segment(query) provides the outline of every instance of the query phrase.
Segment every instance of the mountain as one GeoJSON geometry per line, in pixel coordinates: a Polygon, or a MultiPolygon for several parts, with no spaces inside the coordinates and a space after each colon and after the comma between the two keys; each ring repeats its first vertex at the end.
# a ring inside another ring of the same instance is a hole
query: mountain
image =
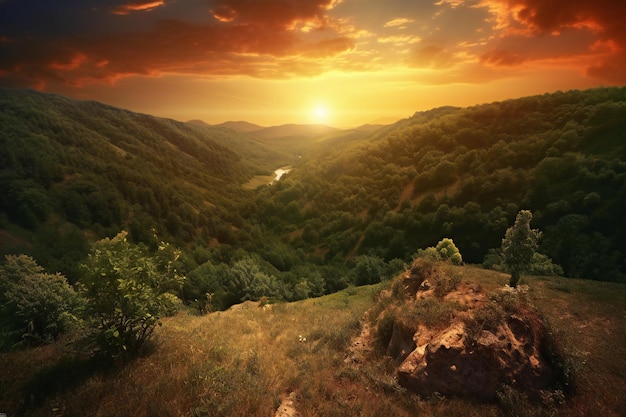
{"type": "Polygon", "coordinates": [[[264,127],[251,123],[244,121],[229,121],[213,126],[217,127],[223,127],[231,129],[237,132],[246,133],[259,131],[265,129],[264,127]]]}
{"type": "MultiPolygon", "coordinates": [[[[303,135],[254,137],[227,128],[177,122],[95,103],[25,90],[0,89],[0,253],[31,254],[37,263],[16,259],[3,265],[3,287],[21,290],[2,293],[18,314],[0,316],[0,332],[11,333],[10,320],[19,321],[32,338],[30,315],[47,310],[52,289],[38,286],[59,270],[74,286],[91,249],[108,247],[93,242],[128,230],[127,254],[149,258],[143,265],[168,270],[154,289],[185,311],[165,319],[155,331],[156,342],[140,359],[106,364],[81,337],[90,329],[87,321],[74,332],[34,348],[0,353],[0,363],[11,384],[0,384],[0,410],[12,415],[109,415],[123,410],[130,415],[280,415],[290,409],[304,415],[439,415],[497,415],[620,416],[624,408],[624,319],[626,268],[626,86],[554,93],[462,108],[446,107],[426,111],[377,129],[314,132],[310,128],[282,130],[303,135]],[[440,396],[442,383],[457,381],[462,395],[468,385],[460,376],[484,374],[491,379],[493,367],[505,369],[494,357],[512,363],[533,349],[533,342],[547,343],[535,350],[555,365],[549,389],[523,395],[525,363],[501,380],[489,383],[491,403],[440,396]],[[532,227],[541,230],[540,248],[517,290],[509,288],[499,249],[505,232],[522,208],[532,211],[532,227]],[[466,265],[454,266],[418,257],[444,238],[453,239],[466,265]],[[245,190],[245,181],[287,164],[294,168],[274,185],[245,190]],[[419,398],[406,392],[426,376],[433,384],[419,398]],[[159,264],[161,250],[171,251],[173,261],[159,264]],[[503,348],[512,355],[504,357],[486,346],[503,348]],[[391,356],[404,361],[397,374],[391,356]],[[558,270],[553,263],[561,265],[564,277],[549,277],[558,270]],[[512,339],[497,336],[503,329],[512,339]],[[21,286],[5,285],[19,279],[21,286]]],[[[123,279],[110,280],[129,292],[120,301],[131,308],[149,300],[141,295],[152,284],[123,279]]],[[[145,271],[123,258],[123,268],[110,264],[93,271],[145,271]]],[[[63,318],[74,321],[81,311],[63,308],[63,318]]],[[[156,318],[136,308],[139,320],[156,318]]]]}
{"type": "Polygon", "coordinates": [[[618,87],[554,93],[463,108],[446,107],[425,111],[369,134],[351,136],[350,140],[336,141],[322,153],[312,154],[278,187],[265,190],[263,200],[273,207],[271,212],[261,206],[254,209],[264,214],[263,222],[289,234],[293,245],[318,253],[326,260],[359,255],[375,255],[389,261],[395,258],[408,260],[416,249],[432,246],[445,237],[453,238],[467,262],[481,263],[499,247],[506,228],[511,225],[520,208],[533,211],[533,225],[544,231],[539,250],[563,267],[567,276],[620,281],[626,280],[626,224],[622,214],[626,207],[626,89],[618,87]]]}
{"type": "Polygon", "coordinates": [[[357,127],[353,129],[352,130],[363,133],[372,133],[377,131],[381,129],[386,126],[388,125],[385,124],[366,124],[357,127]]]}
{"type": "Polygon", "coordinates": [[[462,108],[443,107],[421,112],[386,127],[344,130],[318,125],[282,125],[244,134],[225,128],[186,123],[139,114],[98,103],[21,90],[0,90],[0,253],[24,252],[33,255],[45,267],[73,278],[92,241],[127,229],[132,239],[156,248],[154,232],[186,250],[185,270],[191,274],[185,300],[201,299],[207,293],[215,293],[214,304],[224,308],[245,296],[230,285],[226,273],[192,274],[196,269],[228,268],[243,260],[247,269],[262,272],[269,282],[252,288],[265,288],[277,298],[291,300],[335,291],[355,282],[358,261],[390,264],[409,261],[418,249],[432,246],[445,237],[453,238],[466,262],[497,266],[501,239],[521,208],[533,212],[533,226],[544,232],[539,251],[563,268],[567,276],[617,281],[626,280],[626,222],[623,216],[626,199],[626,87],[554,93],[462,108]],[[276,185],[247,191],[242,185],[257,175],[269,176],[274,169],[290,164],[293,169],[276,185]]]}
{"type": "Polygon", "coordinates": [[[291,139],[295,140],[308,139],[341,131],[342,130],[328,126],[319,124],[307,125],[309,124],[286,124],[284,125],[269,127],[250,132],[250,136],[260,140],[273,139],[291,139]]]}

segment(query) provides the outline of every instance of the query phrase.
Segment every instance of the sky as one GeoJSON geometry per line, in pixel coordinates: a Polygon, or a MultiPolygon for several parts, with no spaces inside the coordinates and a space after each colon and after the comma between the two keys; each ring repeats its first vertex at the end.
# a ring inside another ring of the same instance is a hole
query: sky
{"type": "Polygon", "coordinates": [[[626,1],[620,0],[54,0],[0,0],[0,86],[32,88],[80,99],[95,100],[134,111],[185,121],[199,119],[211,124],[241,120],[266,126],[294,123],[322,123],[338,127],[352,127],[367,123],[388,123],[441,105],[467,106],[536,94],[626,84],[626,1]]]}

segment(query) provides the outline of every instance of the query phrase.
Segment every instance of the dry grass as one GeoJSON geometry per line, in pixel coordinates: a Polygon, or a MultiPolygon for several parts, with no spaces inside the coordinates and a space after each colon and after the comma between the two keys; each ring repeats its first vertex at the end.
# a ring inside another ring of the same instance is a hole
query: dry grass
{"type": "MultiPolygon", "coordinates": [[[[497,416],[501,414],[496,406],[436,397],[420,399],[397,385],[392,362],[382,357],[359,365],[344,362],[347,347],[358,332],[359,322],[382,288],[381,286],[353,288],[330,296],[262,309],[250,302],[237,309],[201,317],[182,314],[164,320],[152,352],[123,366],[104,368],[80,356],[68,341],[36,349],[0,355],[0,411],[9,415],[48,416],[273,416],[282,399],[293,392],[299,416],[497,416]]],[[[626,343],[625,322],[626,290],[623,286],[586,281],[528,278],[529,297],[549,319],[570,357],[577,360],[576,394],[564,407],[553,410],[525,410],[524,415],[585,416],[589,415],[618,416],[626,407],[622,394],[626,381],[626,343]]],[[[508,282],[507,275],[467,267],[452,267],[467,282],[477,283],[488,292],[508,282]]]]}

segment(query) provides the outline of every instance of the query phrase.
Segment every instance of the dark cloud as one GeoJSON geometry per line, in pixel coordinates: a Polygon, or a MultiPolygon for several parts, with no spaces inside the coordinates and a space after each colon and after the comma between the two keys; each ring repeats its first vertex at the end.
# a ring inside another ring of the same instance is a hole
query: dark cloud
{"type": "MultiPolygon", "coordinates": [[[[505,12],[511,15],[514,20],[524,25],[527,30],[527,37],[537,36],[545,38],[548,34],[558,35],[565,30],[572,29],[593,33],[593,39],[584,45],[588,54],[593,53],[599,41],[612,46],[613,52],[601,62],[591,66],[587,69],[588,74],[611,82],[622,83],[626,82],[626,25],[624,25],[624,16],[626,16],[626,2],[610,0],[485,0],[483,4],[505,6],[505,12]]],[[[506,51],[493,51],[482,57],[488,61],[497,62],[492,58],[499,54],[504,56],[506,51]]],[[[514,56],[516,52],[512,51],[508,56],[514,56]]],[[[555,50],[555,55],[560,56],[559,51],[555,50]]],[[[509,16],[501,16],[502,21],[509,16]]],[[[506,58],[502,63],[509,64],[506,58]]],[[[494,8],[495,11],[503,8],[494,8]]]]}
{"type": "MultiPolygon", "coordinates": [[[[38,87],[50,83],[77,85],[92,81],[112,82],[123,76],[174,73],[217,75],[245,74],[255,76],[280,76],[280,66],[287,63],[276,58],[322,58],[334,55],[353,47],[352,40],[326,29],[321,39],[307,40],[298,28],[308,24],[309,29],[320,31],[326,28],[326,12],[332,5],[332,0],[270,0],[266,1],[222,0],[207,2],[190,1],[186,4],[204,17],[201,22],[167,18],[167,13],[176,11],[180,17],[182,1],[174,2],[142,0],[122,2],[90,2],[90,7],[71,8],[68,1],[56,3],[57,8],[51,8],[45,25],[38,28],[30,28],[44,18],[45,11],[34,11],[13,1],[0,3],[0,15],[5,16],[8,11],[21,21],[10,26],[0,26],[0,83],[26,85],[38,87]],[[65,12],[83,20],[79,23],[73,22],[64,28],[56,27],[67,20],[65,12]]],[[[38,1],[25,1],[33,7],[38,1]]]]}

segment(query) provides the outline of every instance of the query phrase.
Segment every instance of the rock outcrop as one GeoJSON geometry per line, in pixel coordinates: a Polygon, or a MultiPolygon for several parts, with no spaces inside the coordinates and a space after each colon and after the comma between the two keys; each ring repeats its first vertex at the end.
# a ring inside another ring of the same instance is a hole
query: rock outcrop
{"type": "Polygon", "coordinates": [[[532,397],[539,398],[540,392],[549,389],[553,384],[553,373],[549,364],[543,357],[541,351],[539,332],[535,318],[513,315],[492,330],[483,330],[474,337],[470,336],[472,332],[464,320],[456,320],[447,328],[436,332],[422,327],[413,337],[416,347],[401,364],[398,369],[399,383],[412,391],[425,395],[430,395],[436,392],[445,395],[467,397],[489,400],[493,398],[497,390],[504,384],[512,386],[532,397]]]}
{"type": "Polygon", "coordinates": [[[439,302],[457,305],[443,325],[428,326],[421,323],[407,323],[406,317],[394,324],[387,351],[396,361],[398,380],[402,386],[421,395],[428,396],[437,393],[447,396],[464,397],[483,400],[492,400],[499,389],[506,385],[526,394],[530,398],[540,398],[543,392],[554,388],[555,373],[543,354],[545,329],[537,313],[523,302],[517,290],[506,287],[493,294],[486,294],[479,287],[462,283],[442,298],[436,298],[434,290],[437,284],[436,271],[429,271],[430,277],[417,276],[411,270],[401,285],[406,291],[402,305],[397,311],[418,308],[420,304],[434,297],[439,302]]]}

